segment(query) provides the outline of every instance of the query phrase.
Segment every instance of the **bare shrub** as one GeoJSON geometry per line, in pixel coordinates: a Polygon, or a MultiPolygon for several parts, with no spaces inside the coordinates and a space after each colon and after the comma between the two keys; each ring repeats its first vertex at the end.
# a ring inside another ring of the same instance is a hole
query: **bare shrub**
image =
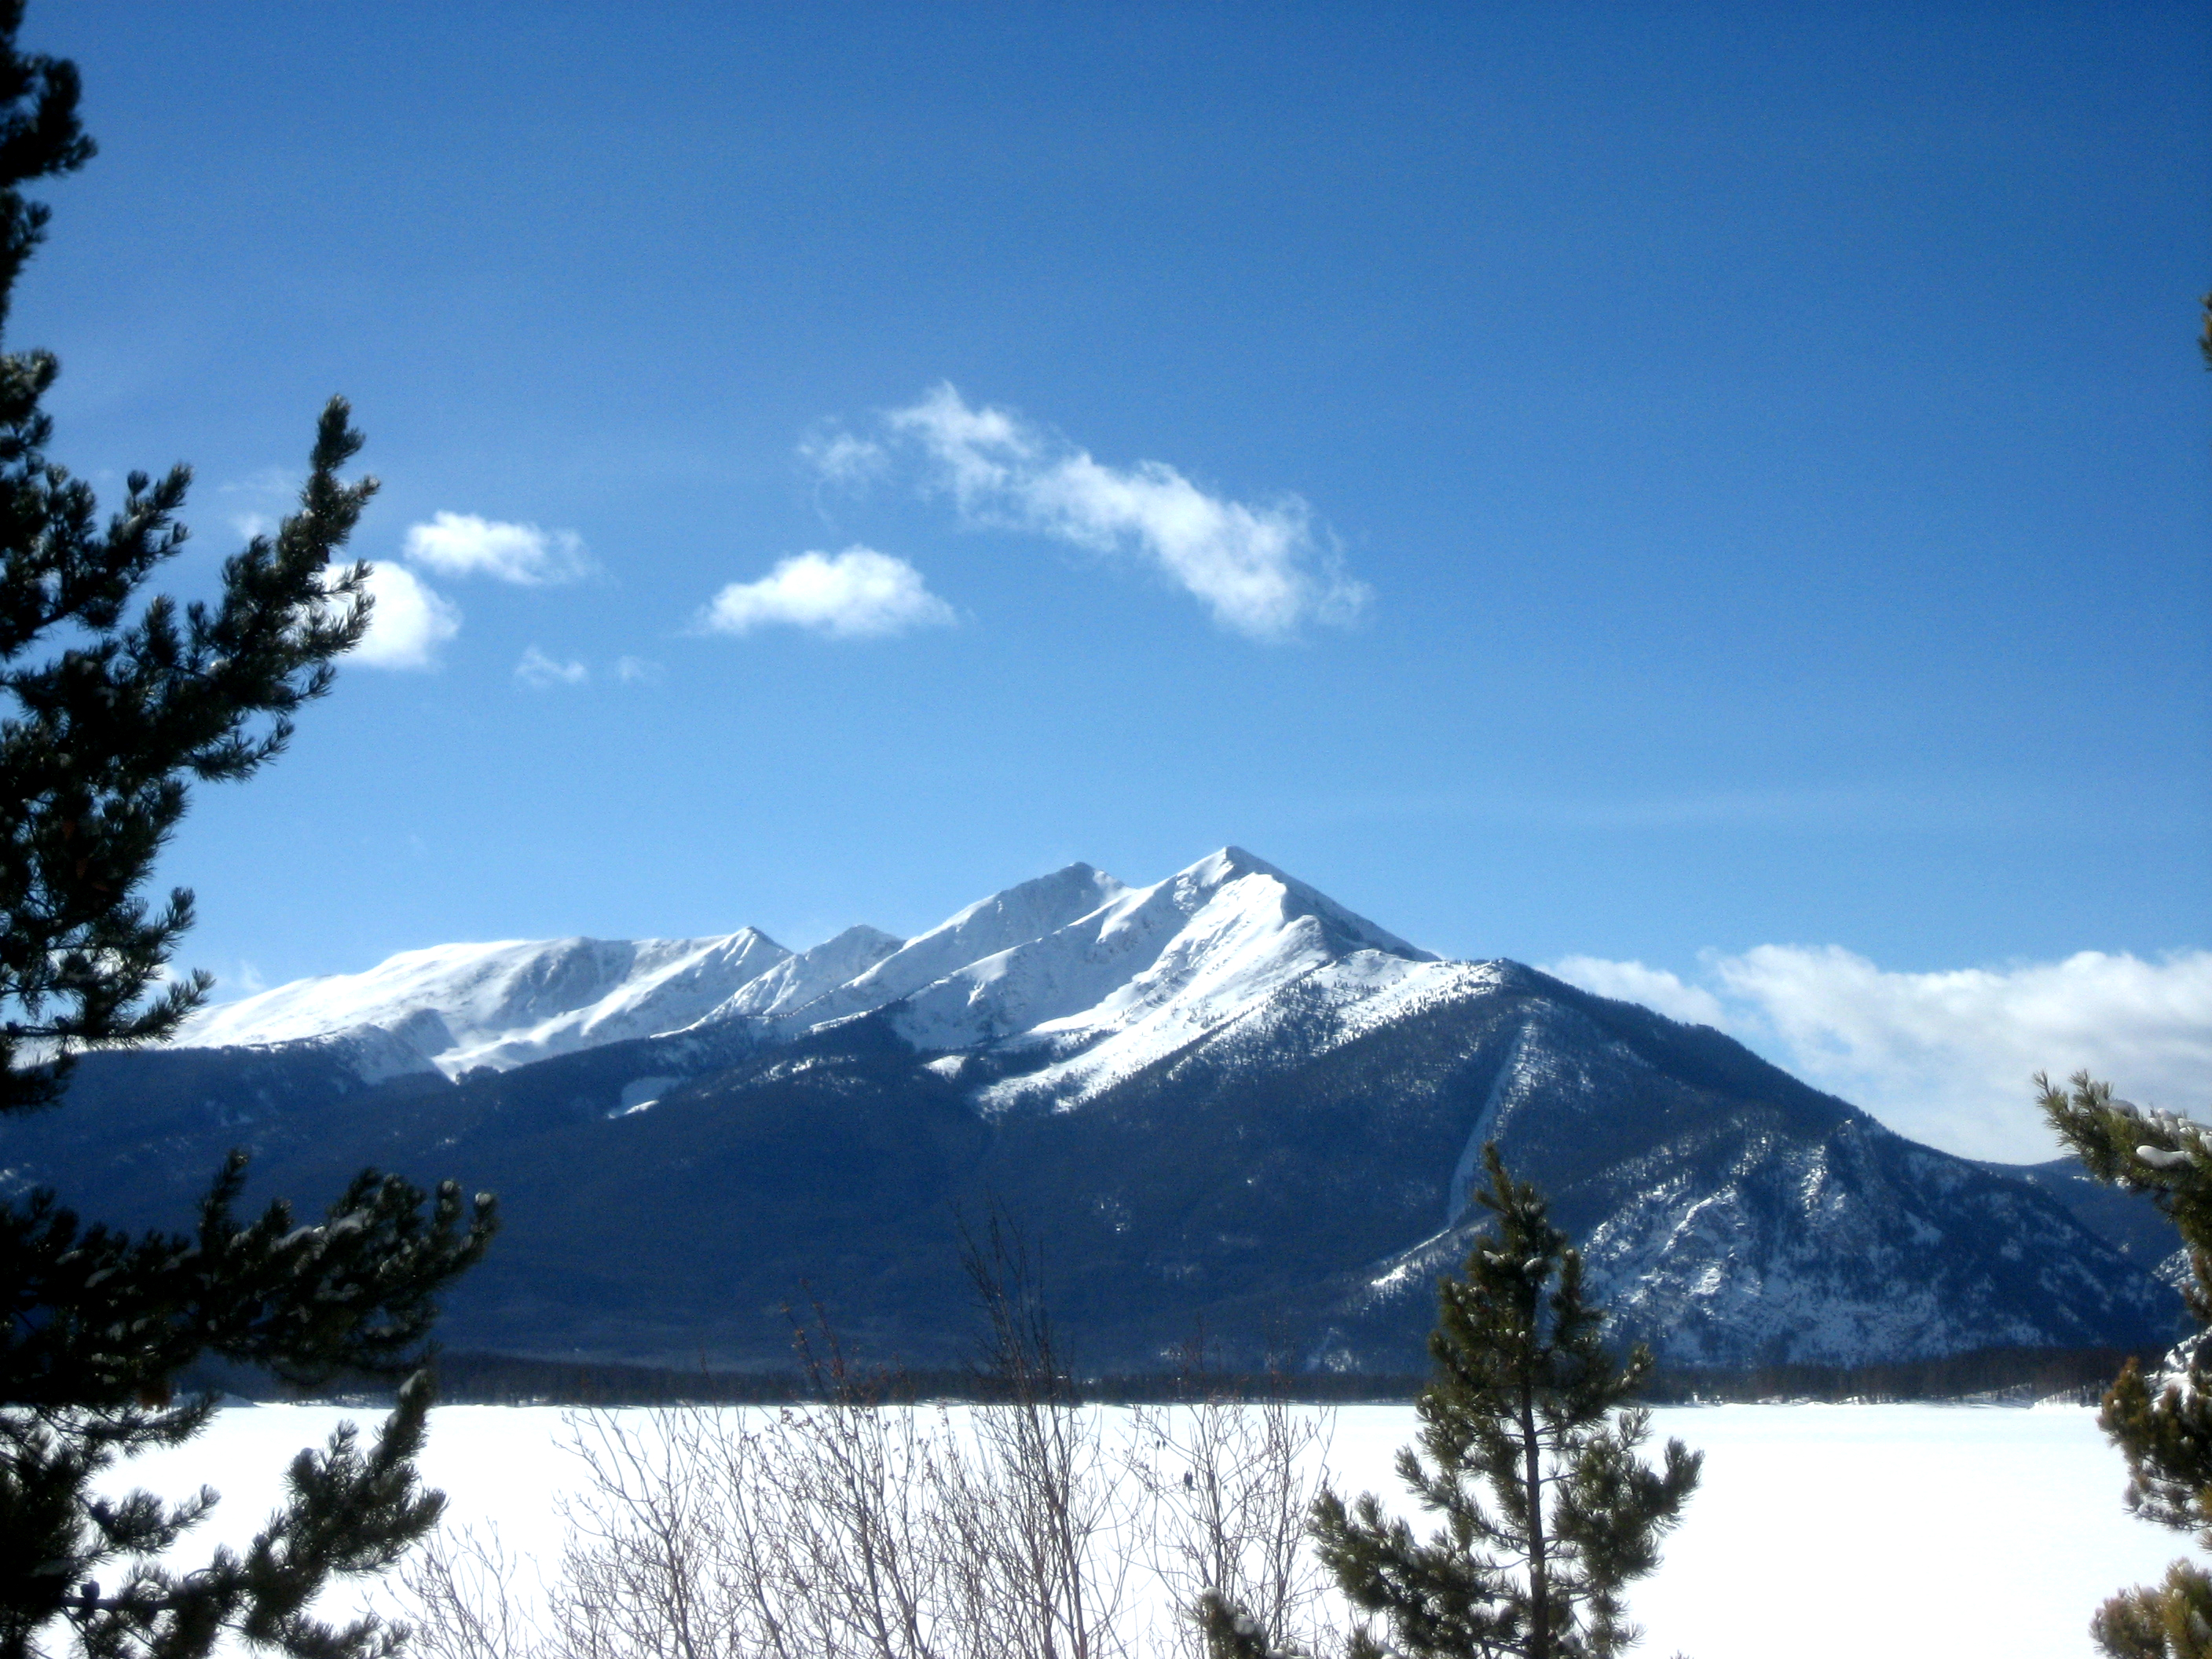
{"type": "Polygon", "coordinates": [[[568,1449],[586,1465],[589,1483],[563,1506],[568,1531],[550,1611],[564,1652],[578,1659],[738,1659],[781,1650],[760,1642],[752,1608],[762,1584],[745,1567],[745,1554],[763,1519],[744,1430],[709,1413],[677,1408],[651,1412],[641,1421],[601,1411],[568,1414],[568,1449]]]}
{"type": "Polygon", "coordinates": [[[580,1659],[960,1659],[958,1584],[950,1573],[936,1512],[944,1483],[939,1464],[949,1440],[940,1417],[846,1400],[782,1410],[752,1427],[738,1415],[696,1407],[655,1413],[643,1432],[604,1413],[573,1418],[573,1448],[586,1458],[591,1484],[569,1506],[570,1537],[553,1604],[566,1647],[580,1659]]]}
{"type": "Polygon", "coordinates": [[[1192,1407],[1137,1407],[1125,1456],[1148,1516],[1143,1533],[1150,1566],[1185,1616],[1177,1621],[1176,1650],[1193,1656],[1206,1650],[1197,1613],[1209,1594],[1243,1611],[1270,1650],[1316,1644],[1324,1583],[1318,1562],[1306,1544],[1306,1509],[1321,1486],[1334,1413],[1303,1413],[1277,1386],[1255,1401],[1215,1395],[1192,1407]]]}
{"type": "Polygon", "coordinates": [[[579,1411],[566,1415],[567,1449],[583,1463],[586,1482],[562,1506],[567,1534],[557,1574],[532,1603],[496,1533],[444,1535],[403,1572],[427,1659],[1119,1659],[1200,1651],[1190,1619],[1207,1590],[1235,1597],[1279,1640],[1306,1626],[1319,1589],[1303,1547],[1303,1515],[1328,1431],[1277,1396],[1256,1406],[1222,1398],[1183,1412],[1139,1408],[1121,1433],[1079,1398],[1044,1310],[1033,1256],[996,1216],[966,1254],[988,1333],[971,1408],[893,1405],[884,1379],[855,1380],[828,1333],[799,1343],[821,1401],[770,1413],[684,1407],[643,1412],[579,1411]],[[1156,1573],[1176,1606],[1168,1628],[1146,1628],[1129,1593],[1134,1571],[1156,1573]]]}
{"type": "Polygon", "coordinates": [[[1319,1585],[1302,1536],[1303,1511],[1327,1437],[1325,1425],[1280,1399],[1135,1410],[1118,1426],[1100,1408],[1031,1399],[956,1408],[872,1403],[849,1397],[769,1413],[700,1407],[570,1413],[567,1446],[586,1477],[562,1507],[567,1535],[557,1570],[544,1581],[489,1528],[444,1531],[408,1562],[401,1577],[424,1659],[1126,1659],[1202,1650],[1184,1617],[1160,1622],[1132,1583],[1152,1575],[1182,1615],[1211,1589],[1251,1610],[1273,1646],[1310,1638],[1319,1585]]]}
{"type": "Polygon", "coordinates": [[[1029,1659],[1115,1659],[1133,1650],[1119,1626],[1127,1579],[1132,1505],[1105,1443],[1101,1412],[1084,1407],[1046,1311],[1034,1252],[995,1211],[982,1237],[963,1232],[963,1256],[987,1333],[976,1382],[982,1401],[970,1413],[974,1442],[964,1455],[947,1460],[941,1511],[950,1522],[964,1595],[993,1645],[976,1649],[975,1659],[1006,1654],[1029,1659]]]}
{"type": "Polygon", "coordinates": [[[481,1528],[440,1528],[404,1562],[399,1577],[410,1604],[409,1651],[427,1659],[556,1659],[531,1603],[519,1591],[525,1560],[506,1550],[495,1523],[481,1528]]]}
{"type": "Polygon", "coordinates": [[[760,1486],[773,1499],[772,1553],[749,1551],[745,1569],[756,1583],[774,1585],[781,1626],[792,1635],[791,1652],[888,1659],[955,1659],[963,1650],[957,1580],[950,1573],[937,1516],[947,1437],[941,1418],[915,1409],[844,1401],[781,1413],[770,1433],[750,1440],[760,1486]]]}

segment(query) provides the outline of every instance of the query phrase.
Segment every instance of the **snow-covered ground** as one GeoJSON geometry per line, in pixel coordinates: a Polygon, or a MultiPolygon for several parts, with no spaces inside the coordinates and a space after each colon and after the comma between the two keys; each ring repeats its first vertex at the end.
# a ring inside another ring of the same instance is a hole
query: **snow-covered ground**
{"type": "MultiPolygon", "coordinates": [[[[1698,1659],[1986,1654],[2025,1659],[2088,1655],[2086,1620],[2116,1587],[2154,1579],[2189,1540],[2131,1518],[2122,1506],[2123,1466],[2083,1408],[1802,1405],[1674,1409],[1656,1413],[1656,1438],[1676,1436],[1706,1452],[1705,1479],[1658,1572],[1632,1594],[1632,1610],[1650,1632],[1639,1651],[1663,1659],[1678,1650],[1698,1659]]],[[[558,1495],[581,1484],[575,1459],[561,1449],[562,1412],[553,1408],[453,1406],[437,1409],[423,1467],[429,1480],[449,1493],[452,1522],[495,1521],[507,1546],[552,1561],[559,1551],[558,1495]]],[[[192,1555],[217,1538],[241,1543],[276,1501],[284,1463],[351,1413],[323,1407],[227,1409],[200,1442],[131,1465],[135,1481],[177,1497],[207,1481],[226,1494],[192,1555]]],[[[1389,1464],[1414,1425],[1406,1407],[1352,1407],[1337,1412],[1329,1463],[1340,1489],[1398,1492],[1389,1464]]]]}

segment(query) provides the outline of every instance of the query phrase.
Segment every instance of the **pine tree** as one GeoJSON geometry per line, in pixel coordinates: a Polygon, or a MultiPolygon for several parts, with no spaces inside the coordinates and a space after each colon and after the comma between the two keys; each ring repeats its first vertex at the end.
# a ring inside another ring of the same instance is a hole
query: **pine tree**
{"type": "MultiPolygon", "coordinates": [[[[1331,1491],[1316,1500],[1310,1523],[1322,1557],[1353,1607],[1388,1625],[1390,1649],[1364,1631],[1352,1640],[1353,1659],[1513,1656],[1531,1659],[1602,1659],[1629,1646],[1639,1632],[1625,1620],[1624,1587],[1656,1567],[1660,1545],[1697,1483],[1703,1457],[1670,1439],[1660,1469],[1638,1455],[1649,1432],[1649,1413],[1626,1405],[1649,1376],[1652,1358],[1641,1346],[1620,1360],[1602,1343],[1603,1311],[1584,1297],[1581,1255],[1552,1223],[1536,1188],[1510,1178],[1493,1144],[1483,1152],[1491,1190],[1474,1194],[1494,1218],[1468,1257],[1464,1275],[1439,1282],[1440,1320],[1429,1341],[1436,1372],[1419,1399],[1419,1447],[1401,1449],[1396,1472],[1421,1507],[1443,1517],[1443,1527],[1424,1542],[1365,1494],[1350,1509],[1331,1491]]],[[[1225,1629],[1214,1650],[1224,1659],[1239,1650],[1225,1629]]],[[[1210,1630],[1221,1626],[1225,1610],[1207,1610],[1210,1630]]]]}
{"type": "Polygon", "coordinates": [[[1270,1643],[1267,1632],[1255,1617],[1219,1592],[1210,1589],[1201,1593],[1191,1614],[1200,1631],[1209,1659],[1307,1659],[1307,1656],[1296,1647],[1279,1647],[1270,1643]]]}
{"type": "MultiPolygon", "coordinates": [[[[2191,1270],[2181,1293],[2198,1332],[2171,1354],[2155,1390],[2132,1358],[2103,1398],[2099,1422],[2128,1461],[2128,1502],[2139,1516],[2196,1535],[2201,1547],[2212,1549],[2212,1368],[2205,1333],[2212,1324],[2212,1129],[2164,1111],[2142,1111],[2083,1071],[2073,1075],[2070,1091],[2057,1089],[2044,1073],[2035,1077],[2039,1104],[2054,1130],[2096,1180],[2150,1195],[2175,1223],[2191,1270]]],[[[2212,1659],[2212,1577],[2189,1561],[2176,1560],[2160,1585],[2124,1591],[2106,1601],[2090,1626],[2101,1650],[2118,1659],[2212,1659]]],[[[2203,296],[2199,349],[2208,371],[2212,371],[2212,293],[2203,296]]]]}
{"type": "MultiPolygon", "coordinates": [[[[2175,1222],[2191,1269],[2182,1296],[2199,1330],[2170,1357],[2165,1376],[2148,1380],[2132,1358],[2103,1398],[2100,1424],[2128,1461],[2128,1504],[2140,1516],[2197,1536],[2200,1546],[2212,1549],[2212,1346],[2204,1336],[2212,1322],[2212,1128],[2166,1112],[2139,1109],[2082,1071],[2067,1091],[2037,1076],[2039,1103],[2051,1125],[2096,1180],[2125,1189],[2144,1192],[2175,1222]]],[[[2090,1626],[2101,1649],[2117,1659],[2201,1659],[2212,1654],[2212,1576],[2189,1561],[2175,1561],[2162,1584],[2124,1591],[2103,1604],[2090,1626]]]]}
{"type": "MultiPolygon", "coordinates": [[[[390,1650],[396,1633],[372,1619],[333,1629],[307,1612],[331,1575],[379,1571],[434,1523],[442,1499],[420,1489],[411,1462],[423,1436],[430,1390],[418,1364],[440,1287],[482,1254],[495,1221],[491,1200],[363,1172],[316,1225],[300,1226],[281,1201],[249,1222],[235,1217],[246,1160],[235,1153],[217,1176],[191,1233],[137,1237],[82,1221],[43,1191],[0,1210],[0,1650],[3,1659],[73,1644],[98,1659],[197,1659],[226,1631],[308,1659],[352,1659],[390,1650]],[[364,1449],[349,1426],[291,1465],[288,1499],[243,1556],[224,1550],[190,1573],[155,1563],[216,1501],[210,1490],[173,1505],[146,1493],[96,1498],[95,1478],[135,1451],[182,1443],[207,1425],[211,1401],[172,1402],[179,1372],[209,1353],[308,1382],[342,1370],[409,1376],[380,1438],[364,1449]]],[[[298,512],[224,564],[219,600],[183,607],[142,587],[180,544],[188,471],[129,477],[123,508],[100,526],[92,491],[45,456],[52,423],[40,405],[59,369],[49,353],[0,355],[0,689],[13,701],[0,724],[0,1114],[47,1109],[61,1099],[77,1053],[167,1036],[210,988],[200,975],[164,981],[172,952],[192,917],[187,892],[152,908],[143,896],[156,857],[185,810],[188,782],[246,779],[283,750],[296,710],[331,688],[334,659],[359,641],[368,623],[365,566],[332,566],[375,486],[338,476],[362,443],[340,399],[323,411],[298,512]]],[[[49,217],[22,186],[76,170],[94,155],[77,118],[79,78],[69,62],[16,52],[21,0],[0,0],[0,317],[49,217]]]]}

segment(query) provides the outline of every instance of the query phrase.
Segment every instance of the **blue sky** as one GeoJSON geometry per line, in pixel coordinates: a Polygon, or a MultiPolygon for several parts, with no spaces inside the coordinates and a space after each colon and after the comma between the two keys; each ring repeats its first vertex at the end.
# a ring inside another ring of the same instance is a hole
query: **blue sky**
{"type": "Polygon", "coordinates": [[[2014,1091],[2021,1055],[2143,1068],[2185,1096],[2212,1044],[2212,386],[2191,341],[2212,254],[2212,18],[2197,6],[681,7],[329,7],[34,0],[24,40],[80,62],[99,158],[52,190],[52,239],[21,285],[9,341],[61,354],[54,455],[115,495],[125,470],[193,461],[197,538],[171,586],[198,592],[243,524],[280,512],[324,397],[351,396],[384,489],[358,539],[388,594],[382,665],[356,665],[262,780],[202,795],[167,863],[203,907],[187,954],[241,988],[461,938],[706,933],[750,922],[797,946],[860,920],[910,933],[975,896],[1078,858],[1139,882],[1238,842],[1436,951],[1555,963],[1740,1029],[1784,1059],[1905,1118],[1947,1090],[1901,1014],[1870,1050],[1820,999],[1893,994],[1923,1012],[1982,983],[2017,1040],[1963,1063],[2014,1091]],[[2031,986],[2154,1036],[2113,1050],[2022,1012],[2031,986]],[[2086,1001],[2060,967],[2094,951],[2086,1001]]]}

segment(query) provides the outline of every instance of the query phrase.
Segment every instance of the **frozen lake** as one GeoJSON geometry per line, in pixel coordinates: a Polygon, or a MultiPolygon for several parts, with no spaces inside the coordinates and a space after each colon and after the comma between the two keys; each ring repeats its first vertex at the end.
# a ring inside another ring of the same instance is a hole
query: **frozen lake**
{"type": "MultiPolygon", "coordinates": [[[[1639,1653],[1717,1659],[2002,1653],[2012,1659],[2072,1659],[2092,1652],[2085,1626],[2093,1608],[2116,1588],[2156,1578],[2191,1540],[2130,1517],[2123,1506],[2124,1467],[2085,1408],[1763,1405],[1657,1411],[1654,1438],[1677,1436],[1706,1453],[1705,1479],[1656,1574],[1631,1591],[1632,1613],[1650,1632],[1639,1653]]],[[[507,1544],[551,1563],[560,1550],[559,1494],[580,1484],[580,1467],[561,1446],[562,1413],[556,1407],[440,1407],[422,1465],[428,1481],[448,1492],[450,1522],[496,1521],[507,1544]]],[[[316,1406],[226,1409],[202,1441],[131,1465],[134,1481],[176,1497],[205,1481],[226,1496],[202,1538],[244,1541],[277,1499],[284,1463],[349,1415],[372,1427],[375,1415],[316,1406]]],[[[1389,1462],[1413,1430],[1410,1407],[1340,1407],[1328,1462],[1340,1490],[1399,1495],[1389,1462]]]]}

